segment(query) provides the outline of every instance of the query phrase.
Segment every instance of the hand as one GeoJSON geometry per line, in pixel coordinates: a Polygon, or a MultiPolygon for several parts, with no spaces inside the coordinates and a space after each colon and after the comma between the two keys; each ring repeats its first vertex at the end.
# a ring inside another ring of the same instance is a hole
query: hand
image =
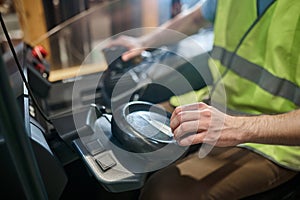
{"type": "Polygon", "coordinates": [[[147,48],[143,47],[143,43],[141,39],[142,38],[136,38],[128,36],[123,35],[112,41],[111,42],[109,45],[110,46],[123,46],[127,48],[129,50],[122,55],[122,59],[123,61],[127,61],[141,54],[141,53],[147,48]]]}
{"type": "Polygon", "coordinates": [[[243,119],[244,118],[234,117],[226,114],[220,111],[215,108],[204,103],[197,103],[193,104],[177,107],[174,111],[171,117],[170,125],[175,139],[178,141],[179,145],[186,146],[193,144],[202,143],[207,143],[212,145],[221,146],[234,146],[238,144],[242,143],[243,139],[241,136],[242,131],[239,129],[243,119]]]}

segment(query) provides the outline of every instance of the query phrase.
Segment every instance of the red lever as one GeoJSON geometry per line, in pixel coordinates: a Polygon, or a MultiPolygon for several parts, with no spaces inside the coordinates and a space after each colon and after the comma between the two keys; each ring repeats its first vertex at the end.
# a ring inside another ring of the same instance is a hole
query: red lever
{"type": "Polygon", "coordinates": [[[48,53],[43,46],[39,45],[37,46],[35,46],[32,50],[32,55],[36,58],[40,60],[41,60],[47,56],[48,54],[48,53]]]}

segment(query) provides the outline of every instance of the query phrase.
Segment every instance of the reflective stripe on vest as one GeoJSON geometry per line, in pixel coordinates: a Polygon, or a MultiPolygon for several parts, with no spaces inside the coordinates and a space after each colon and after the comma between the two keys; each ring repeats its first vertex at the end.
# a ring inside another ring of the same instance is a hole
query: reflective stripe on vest
{"type": "Polygon", "coordinates": [[[275,96],[280,96],[286,98],[294,103],[298,106],[300,106],[300,88],[292,82],[288,80],[281,78],[275,76],[260,66],[256,64],[252,63],[245,59],[237,55],[234,55],[234,53],[230,52],[223,48],[216,46],[214,46],[213,50],[211,55],[213,59],[219,60],[223,66],[228,67],[230,63],[230,69],[237,74],[242,77],[258,85],[262,88],[275,96]],[[264,79],[260,79],[259,74],[264,79]]]}
{"type": "MultiPolygon", "coordinates": [[[[237,0],[225,0],[219,1],[215,26],[215,47],[212,53],[215,63],[221,74],[227,70],[229,71],[222,80],[227,93],[227,103],[228,107],[244,112],[250,111],[252,114],[267,113],[280,113],[294,110],[300,106],[300,53],[300,11],[300,1],[296,0],[277,0],[270,6],[260,18],[257,17],[256,6],[256,0],[241,1],[237,0]],[[251,89],[253,95],[249,97],[249,90],[247,88],[251,89]],[[240,87],[242,82],[245,87],[240,87]],[[258,107],[256,102],[260,102],[258,107]]],[[[213,99],[221,99],[222,97],[216,88],[216,97],[213,99]]],[[[213,73],[214,80],[219,78],[213,73]]],[[[212,73],[217,70],[211,70],[212,73]]]]}
{"type": "MultiPolygon", "coordinates": [[[[260,18],[258,18],[256,0],[219,0],[217,8],[217,13],[215,21],[215,41],[210,64],[214,64],[223,76],[215,90],[212,96],[212,100],[218,101],[223,97],[226,101],[227,106],[231,109],[251,114],[274,113],[272,114],[286,112],[299,108],[300,104],[300,14],[300,0],[276,0],[265,12],[260,18]],[[226,97],[222,96],[221,88],[222,83],[226,91],[226,97]]],[[[246,144],[242,146],[247,147],[284,167],[296,170],[300,170],[300,147],[257,144],[246,144]]],[[[217,75],[213,74],[215,81],[219,79],[217,75]]],[[[211,70],[212,73],[217,70],[211,70]]]]}

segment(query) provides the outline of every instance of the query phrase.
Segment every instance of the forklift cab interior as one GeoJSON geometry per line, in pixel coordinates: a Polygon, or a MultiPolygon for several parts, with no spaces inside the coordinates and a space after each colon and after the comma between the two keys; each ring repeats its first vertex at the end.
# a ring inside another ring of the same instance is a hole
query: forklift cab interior
{"type": "MultiPolygon", "coordinates": [[[[179,147],[170,135],[170,130],[168,126],[170,114],[154,104],[167,100],[172,95],[186,92],[193,89],[199,89],[211,81],[211,76],[207,66],[208,53],[212,46],[213,31],[209,29],[202,31],[191,39],[206,45],[200,52],[186,49],[192,47],[188,39],[162,49],[155,49],[147,53],[139,62],[117,63],[119,57],[124,50],[120,47],[111,49],[97,48],[95,44],[101,43],[109,36],[99,31],[99,27],[94,26],[92,19],[105,19],[115,7],[112,3],[107,6],[101,6],[86,13],[83,17],[73,18],[49,32],[49,37],[40,39],[39,42],[50,41],[51,59],[34,61],[33,47],[26,45],[21,45],[16,48],[17,54],[30,85],[40,107],[50,119],[51,123],[47,122],[39,112],[37,106],[31,99],[10,53],[4,54],[3,58],[15,97],[24,125],[24,132],[28,138],[38,166],[32,178],[37,175],[42,179],[44,191],[49,199],[85,199],[89,197],[104,199],[137,199],[141,188],[149,176],[155,171],[172,163],[195,149],[179,147]],[[59,80],[44,75],[34,66],[40,62],[45,65],[47,71],[76,65],[88,69],[91,65],[102,66],[104,59],[108,66],[105,71],[93,70],[75,77],[64,77],[59,80]],[[151,74],[147,72],[156,72],[160,66],[171,66],[173,70],[166,70],[162,73],[151,74]],[[183,87],[180,78],[188,79],[190,87],[183,87]],[[123,87],[119,91],[114,89],[118,81],[123,87]],[[79,37],[78,30],[88,30],[79,37]],[[64,41],[65,46],[58,47],[60,41],[64,41]],[[177,88],[175,92],[167,88],[177,88]],[[127,92],[134,87],[132,94],[127,92]],[[65,55],[69,56],[66,61],[65,55]]],[[[28,198],[27,188],[18,175],[25,165],[15,166],[19,157],[14,157],[4,135],[9,132],[6,124],[2,116],[0,130],[1,194],[10,199],[23,199],[28,198]]],[[[291,181],[272,190],[249,198],[250,199],[272,199],[280,197],[282,199],[297,199],[298,182],[298,176],[291,181]]]]}
{"type": "MultiPolygon", "coordinates": [[[[39,90],[42,85],[46,85],[43,89],[46,94],[52,89],[47,77],[37,71],[35,67],[33,48],[25,44],[21,44],[15,48],[17,58],[21,63],[22,69],[25,79],[21,76],[14,59],[9,52],[3,55],[4,62],[3,69],[7,68],[8,74],[2,73],[9,78],[10,84],[2,84],[4,89],[7,85],[7,90],[2,90],[2,97],[5,91],[11,91],[14,96],[10,101],[2,102],[17,108],[22,112],[11,112],[16,115],[21,114],[21,118],[11,116],[16,121],[11,121],[12,124],[19,124],[24,137],[29,139],[29,147],[34,153],[34,160],[39,165],[34,171],[36,176],[41,178],[43,183],[41,189],[46,191],[49,199],[67,198],[77,196],[74,184],[77,184],[83,180],[72,180],[72,176],[84,174],[94,186],[87,189],[85,185],[82,189],[83,194],[91,189],[95,193],[103,193],[103,189],[112,193],[124,193],[134,191],[131,195],[136,195],[138,190],[142,187],[149,173],[165,166],[173,162],[184,155],[188,149],[178,145],[172,136],[171,130],[168,125],[171,114],[152,103],[143,101],[133,101],[119,105],[114,114],[107,112],[105,108],[95,104],[90,104],[88,108],[83,107],[84,112],[80,112],[81,117],[83,114],[84,124],[77,129],[62,131],[55,126],[65,124],[67,118],[76,121],[76,117],[73,113],[67,112],[52,117],[50,124],[41,115],[42,103],[47,95],[40,95],[39,90]],[[24,86],[27,79],[31,90],[24,86]],[[76,174],[67,174],[71,171],[76,174]],[[15,100],[16,105],[12,105],[15,100]]],[[[14,150],[9,147],[18,141],[9,142],[8,136],[12,133],[6,120],[1,120],[1,162],[3,167],[1,171],[2,180],[7,180],[2,194],[12,199],[22,199],[31,197],[30,194],[38,191],[27,191],[22,178],[22,172],[26,170],[26,164],[29,160],[22,163],[20,157],[26,158],[26,150],[20,155],[14,154],[14,150]],[[17,193],[11,193],[9,188],[14,188],[17,193]]],[[[150,66],[149,62],[144,63],[150,66]]],[[[107,102],[107,98],[103,103],[107,102]]]]}
{"type": "MultiPolygon", "coordinates": [[[[50,199],[84,199],[87,193],[94,197],[100,197],[104,199],[121,199],[120,195],[128,199],[136,199],[140,189],[149,175],[154,171],[168,165],[184,155],[188,149],[179,146],[172,137],[169,125],[170,113],[154,104],[169,98],[172,94],[165,86],[160,88],[158,84],[139,85],[145,78],[145,69],[150,68],[157,69],[156,61],[160,60],[166,65],[177,64],[176,69],[185,69],[180,67],[186,64],[186,60],[161,49],[151,51],[138,63],[122,63],[119,70],[109,60],[109,56],[121,56],[112,49],[102,49],[93,55],[82,53],[73,60],[74,56],[71,52],[70,60],[64,61],[62,55],[57,55],[58,52],[64,55],[63,48],[56,50],[56,44],[63,39],[68,49],[71,40],[78,39],[76,30],[87,25],[81,21],[88,21],[92,18],[102,18],[96,14],[109,13],[111,8],[100,7],[91,11],[85,17],[78,20],[70,19],[66,26],[59,26],[48,33],[50,37],[39,39],[42,44],[43,40],[50,41],[51,57],[47,60],[43,57],[36,57],[35,48],[23,43],[15,47],[16,59],[10,51],[3,54],[4,68],[8,71],[9,83],[6,87],[8,91],[13,91],[14,97],[7,103],[21,112],[6,112],[12,114],[20,114],[22,118],[12,117],[18,121],[11,121],[12,125],[17,123],[23,139],[28,137],[29,143],[26,148],[33,154],[30,161],[27,156],[28,150],[16,155],[13,148],[18,141],[10,141],[8,136],[13,135],[9,129],[10,123],[1,115],[1,180],[1,193],[10,199],[21,199],[30,198],[36,194],[44,194],[50,199]],[[93,64],[100,66],[104,56],[109,66],[104,72],[98,70],[75,77],[65,77],[60,80],[53,80],[49,74],[50,69],[62,68],[66,65],[89,65],[93,64]],[[114,96],[112,90],[114,80],[128,81],[127,88],[119,93],[115,99],[114,104],[115,108],[109,107],[114,96]],[[131,87],[138,95],[123,95],[123,91],[128,91],[131,87]],[[41,181],[38,188],[23,180],[41,181]],[[37,168],[27,166],[28,163],[37,163],[37,168]],[[119,78],[126,73],[130,75],[124,79],[119,78]],[[17,66],[16,61],[20,61],[21,71],[17,66]],[[117,115],[113,115],[112,109],[116,108],[117,115]],[[70,37],[66,37],[66,32],[73,33],[70,37]],[[28,81],[30,90],[23,84],[28,81]],[[129,97],[129,104],[122,100],[129,97]],[[26,173],[29,167],[32,173],[26,173]],[[22,173],[28,174],[25,179],[22,173]],[[99,65],[99,58],[103,57],[99,65]],[[16,192],[12,193],[12,187],[16,192]],[[16,105],[12,104],[16,100],[16,105]]],[[[167,70],[162,74],[150,77],[154,83],[166,82],[170,85],[180,88],[180,84],[174,79],[166,81],[171,72],[167,70]]],[[[81,37],[82,41],[77,41],[77,45],[83,44],[87,38],[81,37]]],[[[170,46],[173,50],[180,50],[179,45],[170,46]]],[[[181,74],[195,74],[182,70],[181,74]]],[[[194,53],[192,58],[199,59],[194,53]]],[[[78,49],[71,48],[78,53],[78,49]]],[[[15,139],[22,139],[16,135],[15,139]]],[[[121,49],[116,49],[119,54],[121,49]]],[[[92,39],[92,34],[88,41],[92,39]]]]}

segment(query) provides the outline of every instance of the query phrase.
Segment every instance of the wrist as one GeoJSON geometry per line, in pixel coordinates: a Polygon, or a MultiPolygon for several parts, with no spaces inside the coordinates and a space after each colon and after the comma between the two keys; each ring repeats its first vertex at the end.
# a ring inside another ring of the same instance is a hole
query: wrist
{"type": "Polygon", "coordinates": [[[243,121],[241,128],[241,134],[244,139],[243,140],[245,141],[242,142],[260,143],[264,141],[270,134],[271,129],[273,129],[270,126],[270,116],[268,115],[261,115],[259,116],[253,116],[241,117],[242,123],[243,121]]]}
{"type": "Polygon", "coordinates": [[[256,121],[256,118],[254,117],[248,117],[241,116],[237,117],[233,117],[234,122],[235,126],[234,126],[237,137],[237,140],[241,143],[254,142],[255,135],[259,134],[258,133],[256,121]]]}

